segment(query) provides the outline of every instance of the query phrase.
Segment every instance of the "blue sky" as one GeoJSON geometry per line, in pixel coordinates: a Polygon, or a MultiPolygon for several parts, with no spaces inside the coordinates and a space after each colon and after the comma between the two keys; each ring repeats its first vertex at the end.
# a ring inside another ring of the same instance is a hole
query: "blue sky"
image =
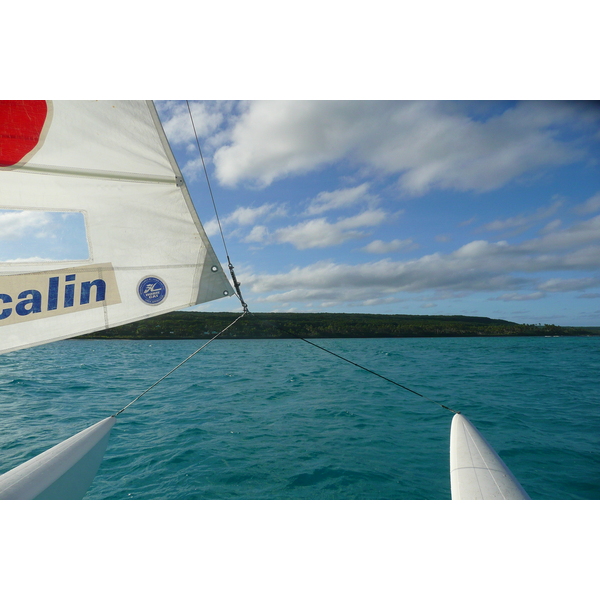
{"type": "Polygon", "coordinates": [[[0,210],[0,261],[67,260],[87,260],[89,256],[89,250],[87,242],[84,218],[82,213],[76,212],[52,212],[40,210],[6,210],[0,210]]]}
{"type": "MultiPolygon", "coordinates": [[[[485,101],[303,101],[191,102],[191,107],[230,254],[247,303],[254,312],[350,312],[479,315],[525,323],[553,323],[563,325],[600,325],[600,104],[550,101],[501,102],[485,101]]],[[[165,101],[156,105],[205,227],[220,257],[224,254],[185,102],[165,101]]],[[[207,304],[202,310],[234,310],[230,300],[207,304]]]]}

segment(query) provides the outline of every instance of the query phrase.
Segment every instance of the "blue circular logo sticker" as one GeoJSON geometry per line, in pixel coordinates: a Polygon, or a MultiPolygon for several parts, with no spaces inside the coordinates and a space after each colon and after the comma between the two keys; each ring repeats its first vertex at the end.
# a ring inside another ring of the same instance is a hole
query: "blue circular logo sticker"
{"type": "Polygon", "coordinates": [[[138,294],[141,300],[147,304],[156,305],[164,301],[167,295],[167,286],[161,279],[153,276],[142,279],[138,286],[138,294]]]}

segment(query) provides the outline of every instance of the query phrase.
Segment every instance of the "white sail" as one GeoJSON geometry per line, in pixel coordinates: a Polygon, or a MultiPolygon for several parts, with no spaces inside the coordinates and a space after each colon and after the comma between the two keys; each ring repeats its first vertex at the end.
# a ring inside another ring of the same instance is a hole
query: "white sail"
{"type": "Polygon", "coordinates": [[[0,101],[0,210],[57,212],[61,213],[80,212],[85,223],[89,257],[76,260],[44,261],[25,259],[0,262],[0,353],[88,333],[231,295],[233,291],[202,228],[152,103],[136,101],[32,101],[18,105],[13,101],[0,101]]]}
{"type": "MultiPolygon", "coordinates": [[[[0,216],[13,224],[44,215],[81,215],[88,247],[84,256],[47,259],[25,253],[19,258],[0,257],[0,354],[123,324],[234,294],[199,220],[152,103],[136,101],[0,101],[0,216]]],[[[0,499],[69,499],[82,498],[98,470],[115,419],[113,415],[0,476],[0,499]]],[[[12,235],[9,226],[0,231],[0,241],[12,235]]]]}
{"type": "Polygon", "coordinates": [[[456,414],[452,419],[450,442],[450,456],[451,490],[453,500],[522,500],[531,499],[502,460],[491,446],[469,420],[460,414],[456,414]]]}

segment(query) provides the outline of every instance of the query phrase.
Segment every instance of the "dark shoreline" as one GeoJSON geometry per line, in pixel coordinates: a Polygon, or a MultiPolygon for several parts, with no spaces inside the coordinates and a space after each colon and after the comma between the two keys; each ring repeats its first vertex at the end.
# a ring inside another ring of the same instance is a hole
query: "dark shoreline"
{"type": "MultiPolygon", "coordinates": [[[[600,327],[564,327],[548,324],[519,324],[504,320],[467,316],[437,316],[334,313],[251,313],[222,335],[220,339],[292,339],[297,337],[316,338],[478,337],[535,336],[583,336],[600,335],[600,327]]],[[[178,311],[82,336],[75,339],[210,339],[238,317],[239,313],[178,311]]]]}

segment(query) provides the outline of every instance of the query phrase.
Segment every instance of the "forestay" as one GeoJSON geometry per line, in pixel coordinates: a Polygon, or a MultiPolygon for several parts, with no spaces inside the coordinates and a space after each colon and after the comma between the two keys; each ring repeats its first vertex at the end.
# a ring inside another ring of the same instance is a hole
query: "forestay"
{"type": "Polygon", "coordinates": [[[203,230],[152,103],[136,101],[0,101],[0,210],[11,209],[30,216],[37,211],[68,213],[74,211],[82,214],[86,229],[89,256],[79,260],[42,261],[35,256],[24,256],[18,260],[0,260],[0,353],[100,330],[230,295],[233,291],[203,230]]]}

